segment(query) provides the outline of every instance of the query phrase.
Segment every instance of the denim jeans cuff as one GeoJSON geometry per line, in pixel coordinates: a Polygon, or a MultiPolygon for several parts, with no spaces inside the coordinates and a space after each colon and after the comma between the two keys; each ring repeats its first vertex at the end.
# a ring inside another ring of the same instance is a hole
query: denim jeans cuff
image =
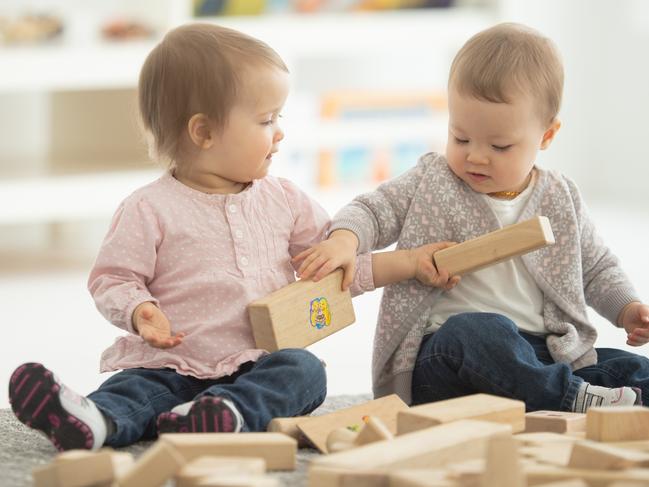
{"type": "Polygon", "coordinates": [[[571,380],[565,395],[564,396],[560,408],[563,411],[571,411],[574,402],[576,398],[577,393],[584,381],[583,379],[577,376],[573,376],[571,380]]]}

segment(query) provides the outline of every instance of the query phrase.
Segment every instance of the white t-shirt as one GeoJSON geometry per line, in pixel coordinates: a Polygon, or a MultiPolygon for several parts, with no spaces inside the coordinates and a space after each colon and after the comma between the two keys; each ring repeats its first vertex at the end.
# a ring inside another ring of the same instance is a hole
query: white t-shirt
{"type": "MultiPolygon", "coordinates": [[[[524,265],[520,256],[509,260],[463,276],[459,284],[451,290],[442,292],[435,304],[428,322],[428,333],[434,332],[452,316],[460,313],[473,312],[484,312],[497,313],[508,317],[523,331],[534,334],[542,335],[546,334],[543,317],[543,294],[524,265]]],[[[502,200],[483,195],[486,200],[495,213],[502,227],[516,222],[532,191],[532,182],[522,193],[512,200],[502,200]]]]}

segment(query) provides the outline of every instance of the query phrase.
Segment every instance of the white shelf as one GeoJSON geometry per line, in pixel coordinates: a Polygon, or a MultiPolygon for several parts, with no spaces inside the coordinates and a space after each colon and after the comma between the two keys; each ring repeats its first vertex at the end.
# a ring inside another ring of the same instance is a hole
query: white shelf
{"type": "MultiPolygon", "coordinates": [[[[193,20],[214,22],[237,29],[264,40],[289,61],[306,56],[313,57],[328,55],[340,57],[387,53],[402,54],[420,52],[425,63],[426,55],[432,48],[452,51],[464,42],[468,37],[493,21],[492,13],[484,9],[451,8],[388,12],[299,15],[292,14],[255,17],[219,17],[193,20]]],[[[18,46],[0,47],[0,92],[108,89],[135,87],[140,68],[146,56],[156,41],[126,41],[122,42],[90,42],[85,45],[69,45],[65,43],[42,46],[18,46]]]]}
{"type": "Polygon", "coordinates": [[[136,189],[152,181],[161,173],[157,170],[108,172],[77,175],[0,180],[0,224],[22,224],[82,220],[108,217],[113,214],[121,200],[136,189]]]}

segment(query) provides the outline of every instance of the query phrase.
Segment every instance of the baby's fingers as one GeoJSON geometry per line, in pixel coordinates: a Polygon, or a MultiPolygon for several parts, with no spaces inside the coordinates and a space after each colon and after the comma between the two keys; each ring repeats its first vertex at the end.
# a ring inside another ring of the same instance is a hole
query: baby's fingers
{"type": "Polygon", "coordinates": [[[314,252],[315,249],[312,247],[309,248],[301,252],[295,256],[291,259],[294,262],[299,262],[303,260],[314,252]]]}

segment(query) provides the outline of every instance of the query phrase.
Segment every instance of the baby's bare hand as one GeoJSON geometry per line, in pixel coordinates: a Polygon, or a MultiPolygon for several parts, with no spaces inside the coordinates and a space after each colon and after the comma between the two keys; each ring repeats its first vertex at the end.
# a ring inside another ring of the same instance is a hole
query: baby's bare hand
{"type": "Polygon", "coordinates": [[[411,250],[410,253],[415,271],[414,272],[415,278],[424,284],[442,289],[449,290],[456,286],[460,280],[460,276],[451,276],[447,270],[443,269],[437,269],[434,263],[434,253],[445,248],[456,244],[453,242],[441,242],[437,243],[429,244],[411,250]]]}
{"type": "Polygon", "coordinates": [[[144,341],[153,347],[163,349],[172,348],[182,343],[185,334],[182,332],[176,335],[171,335],[171,326],[165,314],[156,306],[152,302],[147,302],[139,305],[135,310],[133,314],[133,321],[134,327],[144,341]]]}

